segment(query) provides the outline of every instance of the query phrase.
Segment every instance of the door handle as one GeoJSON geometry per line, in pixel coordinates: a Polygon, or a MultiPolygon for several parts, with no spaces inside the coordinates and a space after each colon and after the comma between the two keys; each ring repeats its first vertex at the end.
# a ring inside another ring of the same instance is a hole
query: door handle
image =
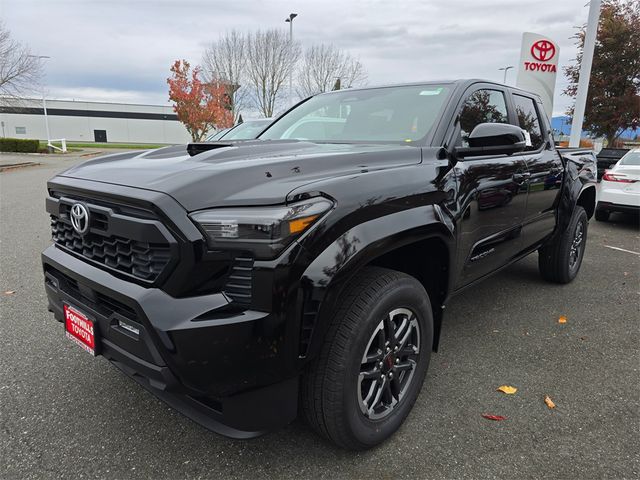
{"type": "Polygon", "coordinates": [[[515,182],[519,183],[523,183],[524,182],[530,178],[531,174],[530,172],[522,172],[524,173],[519,173],[513,174],[512,178],[515,182]]]}

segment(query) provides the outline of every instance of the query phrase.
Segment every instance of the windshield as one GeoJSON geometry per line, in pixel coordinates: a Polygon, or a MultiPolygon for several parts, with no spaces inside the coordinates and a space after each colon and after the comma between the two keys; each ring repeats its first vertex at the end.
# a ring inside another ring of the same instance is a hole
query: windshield
{"type": "Polygon", "coordinates": [[[620,165],[633,166],[640,166],[640,151],[636,152],[630,152],[624,155],[622,159],[620,161],[620,165]]]}
{"type": "Polygon", "coordinates": [[[246,121],[243,123],[236,126],[220,137],[220,139],[229,140],[238,140],[255,139],[257,136],[271,121],[269,118],[264,120],[246,121]]]}
{"type": "Polygon", "coordinates": [[[288,139],[347,142],[352,141],[401,142],[414,142],[424,137],[432,130],[451,88],[446,85],[422,85],[412,86],[390,87],[360,90],[350,90],[315,96],[283,116],[259,138],[264,140],[288,139]]]}
{"type": "Polygon", "coordinates": [[[210,135],[206,138],[206,141],[214,141],[222,137],[225,133],[229,131],[229,128],[225,128],[227,129],[222,129],[210,135]]]}

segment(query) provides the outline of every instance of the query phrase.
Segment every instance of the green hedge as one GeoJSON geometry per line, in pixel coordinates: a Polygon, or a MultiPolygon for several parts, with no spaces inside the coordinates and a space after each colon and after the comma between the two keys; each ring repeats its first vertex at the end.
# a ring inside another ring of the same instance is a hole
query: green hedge
{"type": "Polygon", "coordinates": [[[33,153],[37,153],[39,149],[39,140],[29,139],[1,138],[0,139],[0,152],[12,152],[33,153]]]}

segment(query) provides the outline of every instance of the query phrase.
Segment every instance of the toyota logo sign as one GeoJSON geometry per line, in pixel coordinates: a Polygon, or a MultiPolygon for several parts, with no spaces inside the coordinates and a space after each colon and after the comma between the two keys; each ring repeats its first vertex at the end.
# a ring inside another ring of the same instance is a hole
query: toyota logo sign
{"type": "Polygon", "coordinates": [[[556,52],[555,46],[550,41],[544,40],[539,40],[532,44],[531,49],[531,54],[536,60],[545,62],[551,60],[554,56],[556,52]]]}
{"type": "Polygon", "coordinates": [[[83,235],[88,231],[89,227],[89,213],[87,209],[84,205],[80,203],[76,203],[71,207],[70,216],[71,223],[75,231],[79,234],[83,235]]]}
{"type": "Polygon", "coordinates": [[[522,37],[518,75],[516,85],[521,89],[538,94],[542,101],[545,110],[548,116],[553,110],[553,101],[560,49],[556,42],[539,34],[531,32],[524,32],[522,37]]]}

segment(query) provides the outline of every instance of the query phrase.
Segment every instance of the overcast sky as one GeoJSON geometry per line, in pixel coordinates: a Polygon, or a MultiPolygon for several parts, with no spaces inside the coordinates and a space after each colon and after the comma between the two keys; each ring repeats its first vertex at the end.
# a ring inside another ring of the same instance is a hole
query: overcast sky
{"type": "MultiPolygon", "coordinates": [[[[226,30],[234,28],[244,31],[269,28],[289,29],[284,20],[291,11],[299,14],[294,23],[294,37],[306,46],[322,42],[330,42],[360,58],[368,72],[370,85],[411,81],[475,77],[502,81],[498,67],[517,64],[522,32],[531,31],[548,36],[560,44],[560,67],[575,59],[574,27],[583,24],[587,17],[587,0],[408,0],[395,2],[390,0],[303,0],[226,0],[0,0],[0,17],[16,39],[29,45],[34,53],[53,57],[46,66],[48,95],[53,98],[159,104],[168,104],[166,79],[174,59],[183,58],[200,64],[204,47],[226,30]]],[[[559,94],[567,82],[559,71],[553,114],[563,114],[569,99],[559,94]]],[[[515,83],[516,71],[510,70],[507,83],[515,83]]]]}

